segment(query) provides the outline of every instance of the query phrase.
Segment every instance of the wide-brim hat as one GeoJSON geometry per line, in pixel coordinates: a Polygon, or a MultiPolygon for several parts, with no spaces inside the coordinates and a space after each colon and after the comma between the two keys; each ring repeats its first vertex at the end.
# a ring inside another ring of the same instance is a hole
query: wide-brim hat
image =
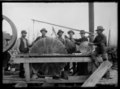
{"type": "Polygon", "coordinates": [[[80,34],[85,34],[85,31],[84,30],[80,30],[80,34]]]}
{"type": "Polygon", "coordinates": [[[28,33],[24,30],[21,31],[22,35],[23,33],[27,34],[28,33]]]}
{"type": "Polygon", "coordinates": [[[101,26],[97,26],[96,32],[97,31],[104,31],[104,28],[101,26]]]}
{"type": "Polygon", "coordinates": [[[75,34],[71,29],[69,32],[68,30],[68,34],[72,33],[75,34]]]}
{"type": "Polygon", "coordinates": [[[47,34],[47,30],[44,28],[43,27],[40,31],[40,32],[45,31],[47,34]]]}
{"type": "Polygon", "coordinates": [[[65,33],[61,30],[60,29],[57,33],[57,34],[61,33],[65,33]]]}

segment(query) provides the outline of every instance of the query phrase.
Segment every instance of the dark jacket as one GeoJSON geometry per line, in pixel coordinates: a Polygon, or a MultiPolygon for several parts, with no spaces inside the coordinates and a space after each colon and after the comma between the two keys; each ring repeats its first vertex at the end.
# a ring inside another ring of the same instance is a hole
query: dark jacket
{"type": "Polygon", "coordinates": [[[101,54],[106,52],[107,40],[105,35],[103,34],[96,36],[93,42],[97,47],[96,49],[97,53],[101,54]]]}
{"type": "Polygon", "coordinates": [[[25,39],[27,43],[25,44],[27,44],[27,48],[24,47],[24,43],[22,38],[20,38],[20,44],[19,49],[21,53],[28,53],[29,51],[28,45],[28,41],[29,40],[25,39]]]}

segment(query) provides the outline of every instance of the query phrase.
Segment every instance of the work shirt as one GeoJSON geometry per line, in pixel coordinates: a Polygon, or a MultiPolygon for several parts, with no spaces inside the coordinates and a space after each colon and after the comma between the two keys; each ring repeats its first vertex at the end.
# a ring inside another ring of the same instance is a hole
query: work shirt
{"type": "Polygon", "coordinates": [[[96,50],[98,54],[102,54],[106,52],[107,40],[105,35],[103,34],[96,36],[93,42],[97,47],[96,50]]]}

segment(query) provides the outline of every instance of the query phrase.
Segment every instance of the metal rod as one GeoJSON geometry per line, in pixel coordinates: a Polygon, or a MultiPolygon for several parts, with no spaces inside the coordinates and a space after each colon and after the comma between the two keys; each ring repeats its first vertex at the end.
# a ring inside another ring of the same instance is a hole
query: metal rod
{"type": "MultiPolygon", "coordinates": [[[[52,25],[60,27],[69,29],[77,31],[81,31],[78,29],[72,28],[64,26],[51,23],[43,21],[32,19],[34,21],[43,23],[52,25]]],[[[87,32],[85,33],[91,34],[91,32],[87,32]]]]}

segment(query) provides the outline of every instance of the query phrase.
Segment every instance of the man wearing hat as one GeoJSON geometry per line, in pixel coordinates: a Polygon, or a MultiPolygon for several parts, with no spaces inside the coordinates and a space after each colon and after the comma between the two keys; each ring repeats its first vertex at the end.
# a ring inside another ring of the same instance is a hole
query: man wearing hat
{"type": "MultiPolygon", "coordinates": [[[[91,56],[93,60],[93,62],[97,62],[96,67],[98,67],[100,65],[98,61],[97,59],[96,61],[96,57],[101,56],[103,60],[101,61],[105,61],[108,60],[107,52],[106,51],[107,41],[106,37],[103,33],[104,29],[102,26],[98,26],[96,32],[97,30],[97,34],[98,34],[95,38],[93,42],[93,43],[90,44],[95,45],[96,45],[96,47],[95,51],[91,56]]],[[[109,70],[105,75],[104,77],[109,78],[110,78],[109,74],[109,70]]]]}
{"type": "MultiPolygon", "coordinates": [[[[21,38],[18,39],[17,44],[17,49],[18,53],[28,53],[29,51],[29,44],[27,38],[26,40],[26,36],[27,32],[24,30],[22,30],[21,33],[21,38]]],[[[24,72],[23,63],[20,63],[20,68],[19,77],[24,78],[25,76],[24,77],[24,72]]]]}
{"type": "Polygon", "coordinates": [[[65,44],[65,41],[62,37],[62,36],[64,32],[61,30],[59,30],[57,34],[58,35],[58,39],[64,44],[65,44]]]}
{"type": "Polygon", "coordinates": [[[46,36],[47,30],[44,28],[43,27],[40,31],[42,35],[42,36],[37,37],[35,41],[34,42],[34,43],[40,39],[43,38],[47,37],[46,36]]]}
{"type": "Polygon", "coordinates": [[[81,38],[79,39],[75,39],[77,45],[80,45],[81,42],[88,41],[88,39],[89,38],[85,37],[85,31],[84,30],[80,30],[80,32],[81,38]]]}
{"type": "MultiPolygon", "coordinates": [[[[75,38],[74,40],[73,36],[75,33],[71,30],[69,31],[68,32],[69,37],[66,37],[65,41],[65,45],[68,53],[71,54],[75,52],[76,51],[75,38]]],[[[64,69],[66,69],[64,70],[69,72],[70,67],[70,63],[67,63],[67,64],[64,69]]],[[[73,64],[73,68],[72,66],[73,71],[75,71],[75,63],[76,65],[75,61],[73,64]]]]}
{"type": "MultiPolygon", "coordinates": [[[[84,75],[87,74],[88,70],[87,69],[87,63],[77,63],[77,71],[72,74],[78,73],[76,74],[80,75],[84,75]]],[[[80,30],[80,32],[81,38],[77,39],[75,39],[77,45],[79,45],[83,42],[88,41],[88,39],[85,35],[85,31],[84,30],[80,30]]]]}

